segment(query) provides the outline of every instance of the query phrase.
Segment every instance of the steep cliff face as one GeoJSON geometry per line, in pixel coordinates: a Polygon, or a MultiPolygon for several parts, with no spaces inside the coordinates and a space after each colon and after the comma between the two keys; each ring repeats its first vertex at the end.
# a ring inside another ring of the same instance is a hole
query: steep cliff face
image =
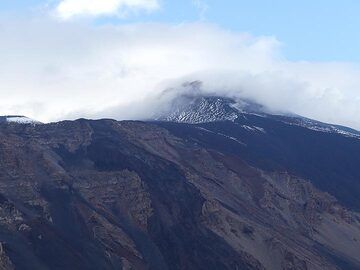
{"type": "MultiPolygon", "coordinates": [[[[196,125],[160,122],[119,122],[111,120],[77,120],[43,125],[0,123],[0,269],[360,269],[360,217],[355,208],[333,192],[325,193],[317,181],[315,173],[307,177],[302,172],[304,162],[300,164],[298,170],[290,163],[282,162],[281,156],[276,150],[273,162],[264,137],[257,141],[252,139],[271,133],[265,126],[255,132],[241,127],[244,133],[231,134],[227,125],[239,125],[231,121],[196,125]]],[[[346,137],[356,149],[360,141],[346,137]]],[[[281,147],[278,151],[290,155],[296,152],[286,152],[281,147]]],[[[348,174],[357,177],[357,172],[351,170],[348,174]]],[[[312,135],[318,135],[318,131],[310,130],[312,135]]],[[[319,169],[328,168],[322,165],[319,169]]]]}

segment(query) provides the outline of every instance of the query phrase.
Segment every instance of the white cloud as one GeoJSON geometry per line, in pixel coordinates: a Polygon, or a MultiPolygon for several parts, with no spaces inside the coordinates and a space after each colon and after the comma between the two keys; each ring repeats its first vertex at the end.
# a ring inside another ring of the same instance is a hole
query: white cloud
{"type": "Polygon", "coordinates": [[[285,59],[281,53],[281,44],[273,37],[255,37],[242,33],[228,31],[210,24],[184,24],[178,25],[156,24],[139,24],[120,26],[109,26],[95,27],[72,23],[64,23],[44,20],[10,23],[0,21],[0,114],[23,114],[42,121],[50,121],[67,118],[88,117],[113,117],[119,119],[146,117],[151,110],[158,105],[152,97],[168,86],[187,80],[203,79],[205,89],[223,94],[233,94],[252,98],[274,109],[286,110],[323,121],[343,124],[360,129],[360,69],[356,64],[338,63],[293,62],[285,59]]]}
{"type": "Polygon", "coordinates": [[[66,20],[75,16],[90,16],[113,15],[119,15],[121,16],[130,11],[138,10],[151,11],[158,9],[160,5],[158,0],[62,0],[56,8],[56,12],[59,17],[66,20]]]}

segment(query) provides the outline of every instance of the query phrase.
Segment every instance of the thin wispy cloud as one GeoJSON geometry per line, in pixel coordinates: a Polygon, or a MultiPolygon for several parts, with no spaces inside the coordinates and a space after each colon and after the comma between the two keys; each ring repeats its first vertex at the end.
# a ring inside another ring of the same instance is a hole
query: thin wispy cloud
{"type": "Polygon", "coordinates": [[[55,13],[58,17],[62,19],[67,20],[74,17],[81,16],[105,16],[103,15],[112,16],[122,16],[128,12],[137,11],[148,11],[146,12],[157,10],[160,6],[159,0],[62,0],[56,7],[55,13]]]}
{"type": "Polygon", "coordinates": [[[206,14],[209,8],[210,8],[208,4],[203,0],[192,0],[193,5],[197,8],[199,12],[199,16],[200,20],[205,20],[206,18],[206,14]]]}

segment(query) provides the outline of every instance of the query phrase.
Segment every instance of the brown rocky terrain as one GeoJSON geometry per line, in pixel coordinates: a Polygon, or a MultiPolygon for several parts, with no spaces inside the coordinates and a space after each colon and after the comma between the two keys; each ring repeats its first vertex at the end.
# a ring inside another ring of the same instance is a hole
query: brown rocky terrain
{"type": "Polygon", "coordinates": [[[41,125],[6,123],[0,125],[0,269],[233,269],[360,269],[360,216],[355,207],[350,207],[338,197],[320,188],[313,179],[285,165],[274,167],[260,166],[257,159],[218,146],[219,140],[226,140],[222,144],[234,145],[231,150],[249,145],[249,141],[244,142],[218,133],[210,134],[218,139],[208,143],[209,131],[188,125],[174,123],[170,126],[160,123],[77,120],[41,125]]]}

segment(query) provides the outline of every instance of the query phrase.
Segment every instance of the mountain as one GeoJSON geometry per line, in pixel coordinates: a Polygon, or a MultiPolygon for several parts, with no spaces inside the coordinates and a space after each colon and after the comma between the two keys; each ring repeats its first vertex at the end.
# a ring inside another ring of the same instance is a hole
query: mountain
{"type": "Polygon", "coordinates": [[[80,120],[37,125],[0,122],[0,269],[234,269],[360,269],[360,141],[356,130],[325,124],[298,116],[273,114],[262,106],[250,101],[194,93],[173,97],[169,107],[148,121],[80,120]]]}
{"type": "Polygon", "coordinates": [[[5,122],[9,123],[26,124],[41,124],[41,122],[35,120],[27,117],[26,116],[16,115],[9,115],[7,116],[0,116],[0,123],[4,123],[5,122]]]}
{"type": "Polygon", "coordinates": [[[181,92],[177,95],[171,97],[169,109],[161,112],[154,116],[154,120],[182,123],[197,124],[214,122],[231,121],[240,123],[249,115],[259,116],[274,119],[292,125],[301,126],[310,129],[330,133],[337,133],[351,137],[360,138],[360,132],[350,128],[337,125],[328,124],[293,114],[285,113],[275,113],[261,105],[248,99],[232,98],[201,93],[200,86],[196,86],[201,82],[193,82],[191,86],[191,92],[187,91],[181,92]]]}

